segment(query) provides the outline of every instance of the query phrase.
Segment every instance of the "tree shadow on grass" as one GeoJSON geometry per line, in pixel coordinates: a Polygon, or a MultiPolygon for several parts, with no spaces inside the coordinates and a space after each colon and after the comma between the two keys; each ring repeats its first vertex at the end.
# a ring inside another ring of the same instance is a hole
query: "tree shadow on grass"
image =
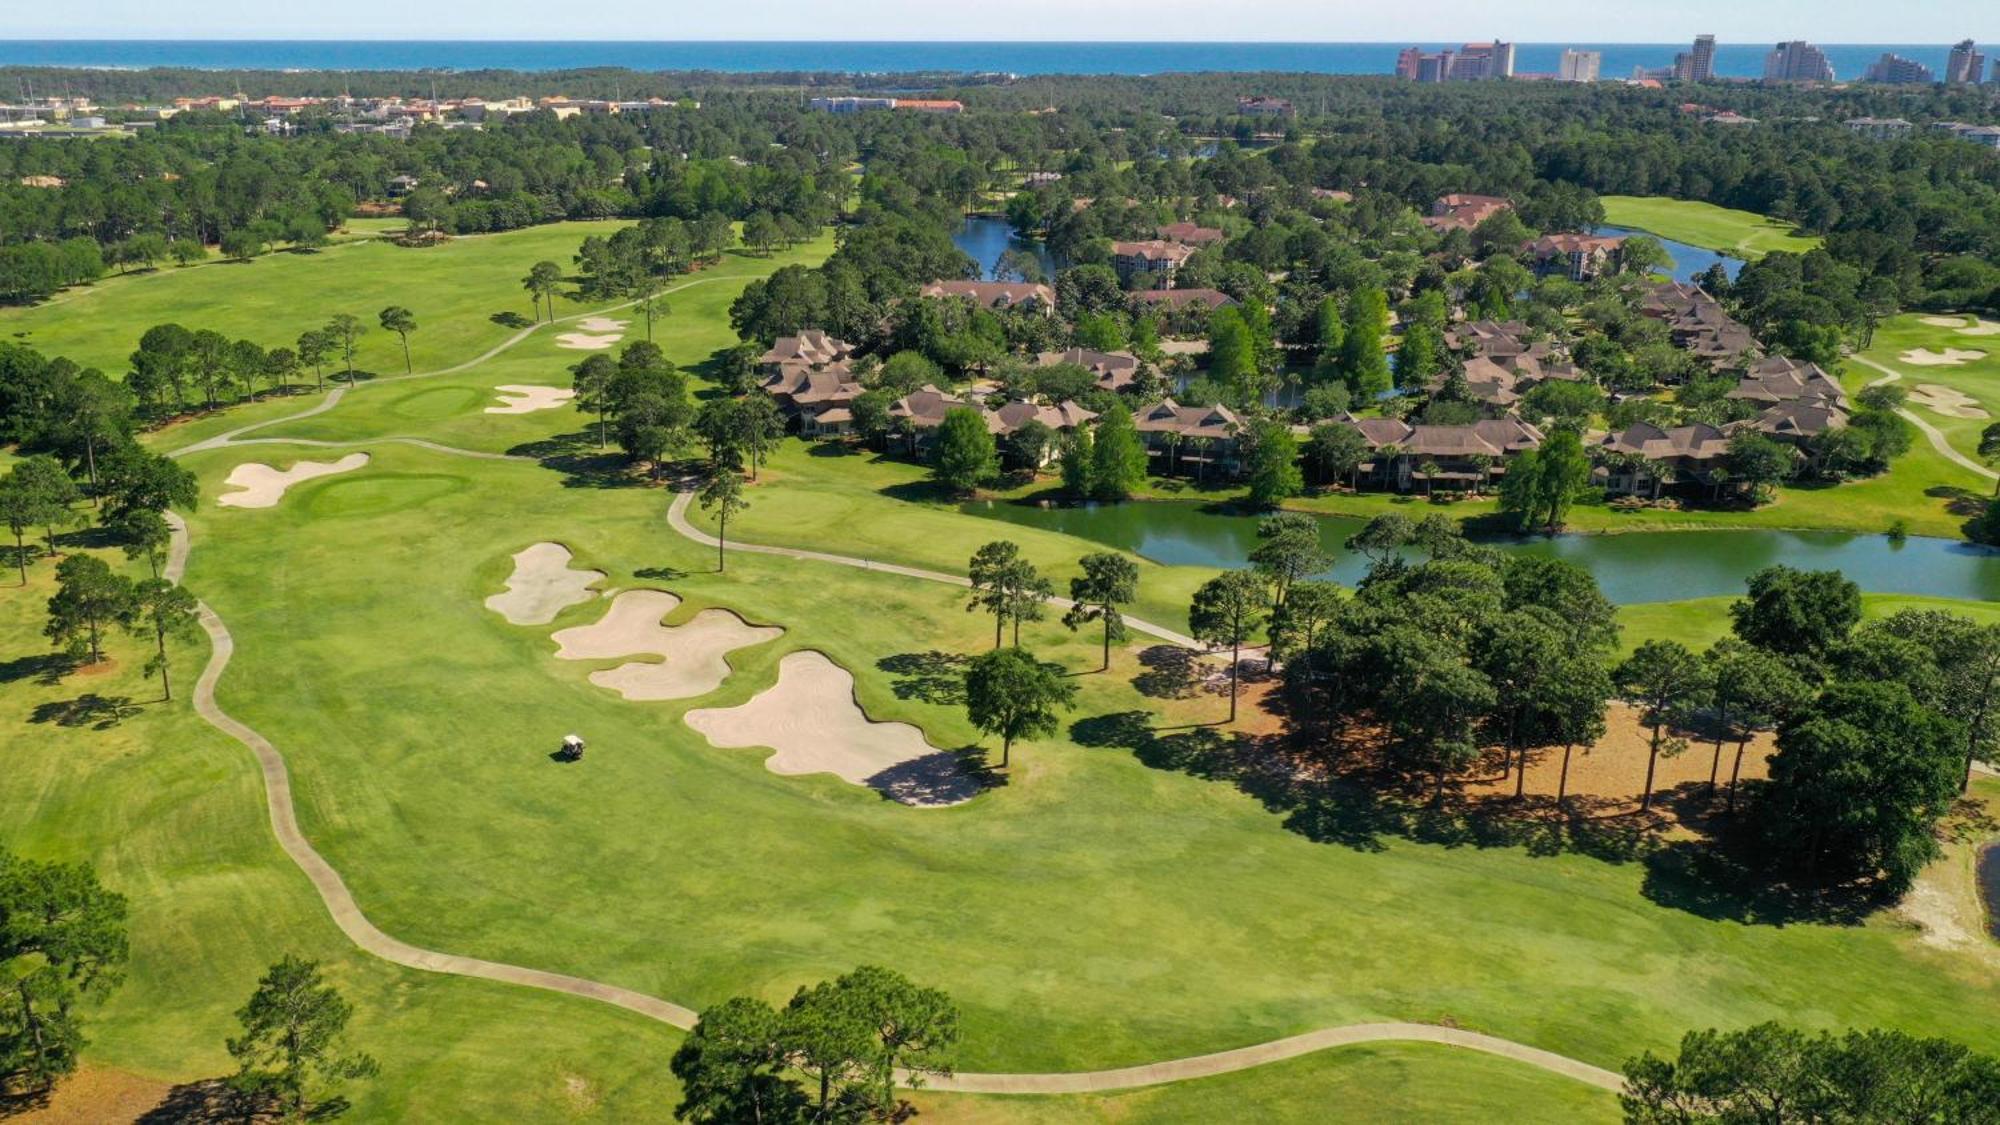
{"type": "Polygon", "coordinates": [[[30,715],[33,723],[51,723],[64,728],[89,727],[98,731],[113,729],[126,719],[138,714],[141,709],[126,696],[106,696],[92,692],[67,700],[45,702],[36,706],[30,715]]]}
{"type": "MultiPolygon", "coordinates": [[[[282,1116],[281,1108],[272,1097],[245,1095],[220,1078],[211,1078],[174,1086],[160,1103],[139,1117],[135,1125],[205,1125],[279,1120],[282,1116]]],[[[306,1120],[325,1121],[345,1116],[352,1105],[345,1097],[335,1096],[314,1104],[306,1116],[306,1120]]]]}
{"type": "Polygon", "coordinates": [[[946,486],[932,480],[921,480],[901,482],[884,486],[877,491],[885,497],[906,502],[935,504],[954,503],[962,498],[946,486]]]}
{"type": "Polygon", "coordinates": [[[500,326],[516,330],[529,327],[536,322],[523,315],[512,311],[493,312],[489,317],[490,322],[500,326]]]}
{"type": "Polygon", "coordinates": [[[966,655],[933,649],[923,652],[902,653],[886,657],[878,661],[877,667],[895,677],[892,688],[898,698],[948,706],[962,705],[965,698],[964,671],[970,659],[966,655]]]}
{"type": "Polygon", "coordinates": [[[1946,511],[1952,515],[1965,519],[1972,519],[1984,514],[1989,498],[1982,493],[1956,486],[1937,485],[1925,489],[1925,496],[1946,501],[1946,511]]]}
{"type": "Polygon", "coordinates": [[[50,685],[59,683],[65,675],[75,667],[77,662],[64,653],[50,652],[23,656],[0,662],[0,683],[9,683],[34,677],[39,684],[50,685]]]}
{"type": "Polygon", "coordinates": [[[533,458],[544,467],[564,473],[564,487],[606,489],[638,486],[647,482],[622,451],[610,446],[600,448],[594,426],[585,430],[519,444],[506,450],[510,455],[533,458]]]}
{"type": "Polygon", "coordinates": [[[954,804],[969,800],[987,790],[1007,784],[1006,776],[988,765],[985,751],[976,745],[953,750],[941,750],[891,766],[867,778],[866,783],[886,799],[913,806],[934,806],[954,804]]]}
{"type": "Polygon", "coordinates": [[[690,572],[684,569],[670,566],[657,566],[638,569],[633,572],[635,578],[651,581],[673,581],[687,576],[690,572]]]}
{"type": "Polygon", "coordinates": [[[1143,649],[1137,658],[1143,670],[1132,679],[1133,687],[1148,698],[1167,699],[1192,698],[1202,682],[1201,668],[1197,661],[1198,653],[1177,645],[1157,644],[1143,649]]]}

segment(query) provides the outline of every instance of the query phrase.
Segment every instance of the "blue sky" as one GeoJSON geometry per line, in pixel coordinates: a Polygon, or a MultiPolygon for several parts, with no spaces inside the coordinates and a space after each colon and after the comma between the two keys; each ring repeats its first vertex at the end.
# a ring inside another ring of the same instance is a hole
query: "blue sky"
{"type": "Polygon", "coordinates": [[[1001,3],[957,4],[932,0],[751,0],[730,4],[704,0],[596,0],[582,5],[544,0],[339,0],[331,4],[287,4],[258,0],[207,0],[193,5],[155,0],[74,0],[67,4],[19,4],[0,27],[0,38],[286,38],[675,39],[945,39],[1443,41],[1498,37],[1520,42],[1677,42],[1704,30],[1738,43],[1803,37],[1823,42],[1943,43],[1967,37],[2000,40],[2000,3],[1990,0],[1471,0],[1433,0],[1407,5],[1361,0],[1005,0],[1001,3]]]}

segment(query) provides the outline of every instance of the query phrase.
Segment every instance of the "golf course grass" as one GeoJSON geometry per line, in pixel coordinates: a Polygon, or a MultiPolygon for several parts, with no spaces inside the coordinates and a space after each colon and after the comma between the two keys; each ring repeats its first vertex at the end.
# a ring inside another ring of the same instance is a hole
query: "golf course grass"
{"type": "Polygon", "coordinates": [[[1943,433],[1954,449],[1977,460],[1981,431],[2000,418],[2000,335],[1975,327],[1975,318],[1946,314],[1901,314],[1880,323],[1868,348],[1859,355],[1880,367],[1849,361],[1849,371],[1866,383],[1882,379],[1884,368],[1901,374],[1898,384],[1914,396],[1906,407],[1943,433]],[[1941,410],[1925,401],[1925,387],[1939,387],[1963,396],[1970,404],[1951,403],[1951,410],[1941,410]],[[1959,357],[1947,363],[1913,363],[1913,358],[1941,357],[1954,353],[1959,357]],[[1957,320],[1960,326],[1926,323],[1932,320],[1957,320]]]}
{"type": "Polygon", "coordinates": [[[1601,196],[1607,224],[1643,230],[1658,236],[1752,261],[1772,252],[1804,253],[1821,245],[1821,238],[1799,234],[1793,224],[1751,212],[1726,208],[1709,203],[1664,197],[1609,195],[1601,196]]]}
{"type": "MultiPolygon", "coordinates": [[[[745,992],[781,1002],[795,987],[873,962],[949,991],[963,1012],[962,1070],[1090,1070],[1211,1052],[1348,1022],[1447,1022],[1611,1068],[1642,1049],[1669,1050],[1686,1029],[1778,1019],[1813,1027],[1892,1026],[2000,1050],[2000,967],[1979,951],[1930,945],[1893,911],[1850,925],[1771,920],[1623,846],[1620,824],[1554,831],[1410,813],[1347,789],[1276,782],[1217,726],[1227,701],[1180,685],[1147,643],[1121,647],[1101,674],[1095,633],[1031,622],[1022,643],[1075,673],[1079,704],[1057,735],[1016,744],[1005,783],[952,808],[910,808],[828,775],[777,776],[757,749],[715,749],[680,720],[689,709],[737,706],[773,684],[784,654],[814,649],[849,671],[868,717],[914,723],[941,749],[981,744],[952,693],[961,657],[992,645],[992,620],[966,611],[964,590],[879,571],[753,554],[716,555],[667,526],[668,490],[639,485],[596,449],[577,410],[485,415],[497,384],[563,384],[575,359],[545,327],[463,372],[359,385],[327,412],[183,457],[203,482],[186,582],[230,626],[236,649],[216,699],[286,756],[300,824],[376,926],[427,948],[573,974],[699,1007],[745,992]],[[511,625],[482,603],[505,585],[514,552],[558,541],[609,590],[660,589],[680,597],[670,625],[717,607],[784,635],[731,652],[723,685],[700,698],[633,704],[588,681],[615,661],[557,661],[551,634],[602,617],[602,598],[567,607],[549,625],[511,625]],[[297,484],[265,510],[218,506],[220,482],[242,463],[332,459],[367,452],[365,467],[297,484]],[[581,763],[549,757],[572,730],[591,743],[581,763]],[[383,439],[431,440],[485,457],[383,439]]],[[[39,858],[87,859],[134,904],[129,981],[91,1016],[91,1064],[180,1082],[221,1073],[232,1016],[264,965],[287,951],[320,957],[357,1007],[353,1038],[382,1062],[382,1077],[350,1087],[362,1118],[665,1119],[678,1095],[665,1066],[680,1033],[600,1003],[395,968],[352,949],[272,839],[252,758],[186,707],[205,644],[176,650],[177,700],[156,704],[136,641],[118,638],[111,670],[55,675],[39,632],[53,566],[37,559],[29,587],[0,598],[1,713],[23,734],[0,778],[0,841],[39,858]]],[[[936,1121],[1216,1121],[1253,1104],[1269,1120],[1376,1120],[1611,1119],[1611,1096],[1519,1063],[1442,1047],[1387,1044],[1333,1050],[1233,1075],[1119,1094],[1051,1098],[919,1094],[936,1121]]],[[[980,542],[1012,538],[1062,587],[1089,541],[961,515],[906,464],[787,441],[754,483],[730,536],[959,572],[980,542]]],[[[512,335],[486,319],[534,260],[582,237],[576,225],[412,251],[374,243],[128,281],[137,338],[157,306],[206,307],[177,289],[221,284],[204,273],[302,270],[294,290],[339,289],[371,308],[396,301],[407,269],[364,283],[308,271],[373,253],[484,255],[458,274],[463,312],[438,307],[423,368],[462,365],[512,335]]],[[[739,282],[829,246],[766,258],[734,257],[691,278],[655,337],[685,365],[732,341],[724,311],[739,282]]],[[[1202,569],[1142,564],[1137,615],[1179,629],[1202,569]]],[[[152,439],[167,449],[320,402],[295,394],[195,421],[152,439]]],[[[1721,601],[1628,609],[1630,629],[1695,634],[1724,619],[1721,601]]],[[[91,333],[59,304],[33,310],[43,347],[91,333]]]]}

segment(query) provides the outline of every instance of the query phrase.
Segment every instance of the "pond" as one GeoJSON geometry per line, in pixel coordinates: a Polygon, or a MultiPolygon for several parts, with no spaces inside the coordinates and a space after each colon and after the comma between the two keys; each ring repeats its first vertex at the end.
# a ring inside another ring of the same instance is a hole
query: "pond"
{"type": "Polygon", "coordinates": [[[1056,269],[1053,258],[1039,240],[1022,239],[1016,236],[1005,218],[975,216],[966,218],[958,232],[953,235],[953,243],[978,263],[980,280],[993,280],[995,267],[1003,253],[1011,248],[1032,253],[1040,263],[1046,278],[1052,280],[1056,269]]]}
{"type": "Polygon", "coordinates": [[[1595,228],[1597,234],[1615,236],[1644,235],[1657,240],[1673,260],[1672,275],[1679,282],[1689,282],[1718,262],[1722,264],[1728,277],[1734,281],[1744,264],[1743,260],[1701,247],[1664,238],[1652,232],[1634,228],[1611,225],[1602,225],[1595,228]]]}
{"type": "Polygon", "coordinates": [[[1983,849],[1978,859],[1978,879],[1982,899],[1985,905],[1989,932],[1996,940],[2000,940],[2000,844],[1992,844],[1983,849]]]}
{"type": "MultiPolygon", "coordinates": [[[[1951,540],[1913,537],[1899,543],[1880,535],[1742,529],[1703,531],[1652,531],[1610,535],[1508,536],[1487,540],[1505,548],[1564,558],[1592,572],[1610,601],[1626,604],[1743,594],[1746,577],[1775,563],[1816,570],[1838,569],[1867,591],[1982,600],[2000,600],[2000,553],[1951,540]]],[[[1256,543],[1257,517],[1223,512],[1199,503],[1170,501],[1052,507],[982,500],[963,506],[968,514],[1068,534],[1132,552],[1161,564],[1227,568],[1243,567],[1256,543]]],[[[1363,576],[1366,561],[1342,545],[1365,521],[1350,518],[1322,517],[1322,540],[1337,562],[1328,577],[1351,585],[1363,576]]]]}

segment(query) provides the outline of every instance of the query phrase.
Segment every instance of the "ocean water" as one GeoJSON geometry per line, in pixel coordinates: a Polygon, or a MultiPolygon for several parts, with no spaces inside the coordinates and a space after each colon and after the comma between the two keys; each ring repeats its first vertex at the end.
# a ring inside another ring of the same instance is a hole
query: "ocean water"
{"type": "MultiPolygon", "coordinates": [[[[138,68],[165,66],[214,69],[455,70],[502,69],[530,71],[605,66],[642,70],[793,71],[868,73],[933,71],[1032,74],[1141,74],[1196,71],[1265,71],[1352,74],[1390,74],[1403,43],[987,42],[574,41],[104,40],[0,40],[0,65],[138,68]]],[[[1629,78],[1635,67],[1665,68],[1687,44],[1519,44],[1517,72],[1554,72],[1564,47],[1602,51],[1602,77],[1629,78]]],[[[1917,60],[1941,73],[1949,45],[1889,45],[1823,44],[1839,78],[1856,78],[1886,50],[1917,60]]],[[[1717,72],[1726,77],[1758,78],[1769,44],[1724,43],[1716,51],[1717,72]]],[[[1431,51],[1450,44],[1417,44],[1431,51]]]]}

